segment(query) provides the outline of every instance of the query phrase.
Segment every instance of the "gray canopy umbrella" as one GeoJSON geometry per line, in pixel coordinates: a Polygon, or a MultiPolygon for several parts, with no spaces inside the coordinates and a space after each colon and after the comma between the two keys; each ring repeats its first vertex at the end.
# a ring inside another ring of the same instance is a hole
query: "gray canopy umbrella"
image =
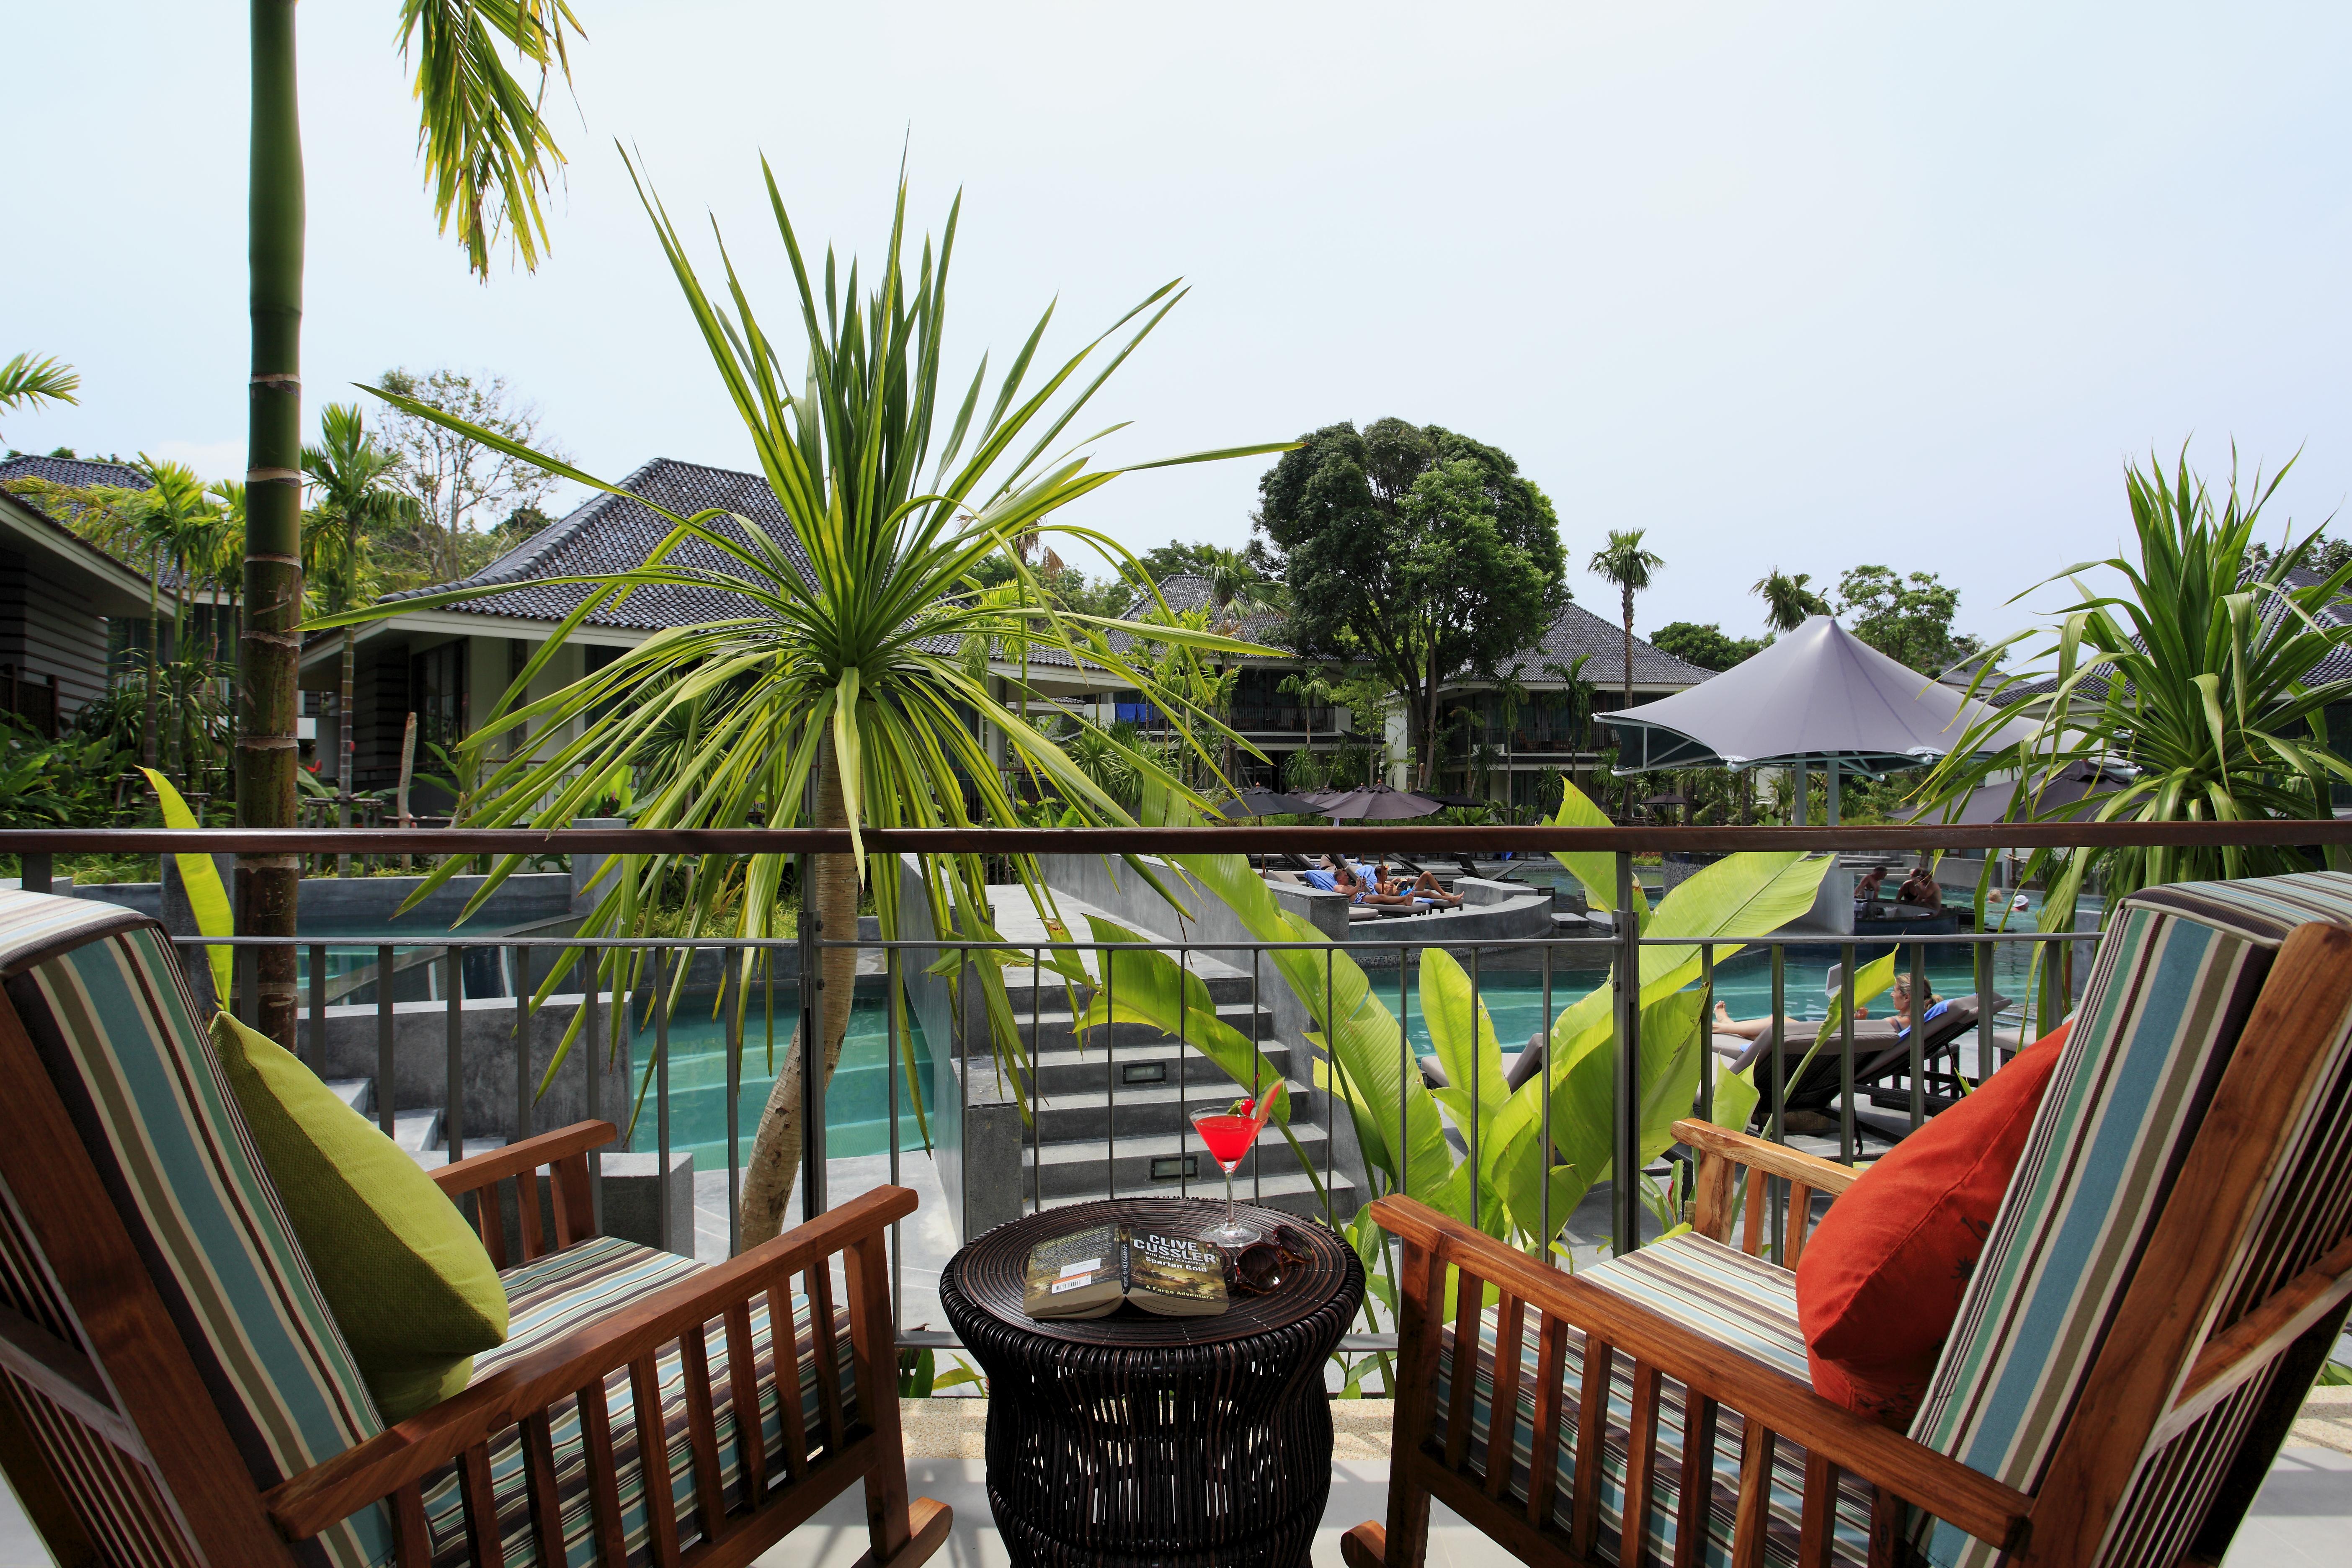
{"type": "MultiPolygon", "coordinates": [[[[1840,779],[1848,774],[1869,775],[1931,766],[1951,752],[1979,721],[1998,711],[1909,668],[1864,644],[1828,616],[1817,616],[1765,649],[1696,687],[1654,702],[1594,717],[1622,731],[1621,773],[1706,766],[1792,768],[1798,776],[1801,823],[1806,773],[1817,766],[1828,772],[1830,822],[1838,821],[1840,779]]],[[[2012,721],[1991,732],[1982,749],[2001,750],[2031,736],[2032,725],[2012,721]]]]}
{"type": "Polygon", "coordinates": [[[1246,788],[1235,796],[1220,803],[1216,808],[1219,815],[1226,818],[1283,815],[1318,815],[1320,808],[1315,800],[1260,788],[1246,788]]]}
{"type": "Polygon", "coordinates": [[[1338,820],[1381,821],[1412,819],[1431,815],[1444,808],[1436,800],[1391,788],[1384,784],[1376,784],[1344,794],[1327,797],[1317,807],[1318,813],[1338,820]]]}

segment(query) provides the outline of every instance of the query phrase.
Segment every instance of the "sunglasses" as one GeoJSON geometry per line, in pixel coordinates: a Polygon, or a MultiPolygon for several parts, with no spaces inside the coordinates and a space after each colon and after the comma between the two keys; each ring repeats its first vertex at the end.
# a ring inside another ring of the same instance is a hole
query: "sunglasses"
{"type": "Polygon", "coordinates": [[[1269,1293],[1281,1288],[1286,1279],[1312,1261],[1312,1253],[1306,1234],[1289,1224],[1277,1224],[1272,1235],[1235,1249],[1219,1247],[1228,1290],[1255,1295],[1269,1293]]]}

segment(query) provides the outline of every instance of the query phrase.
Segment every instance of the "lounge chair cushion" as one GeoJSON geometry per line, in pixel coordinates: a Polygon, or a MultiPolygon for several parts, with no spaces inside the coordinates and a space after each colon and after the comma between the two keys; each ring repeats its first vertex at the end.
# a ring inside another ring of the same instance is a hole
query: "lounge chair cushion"
{"type": "MultiPolygon", "coordinates": [[[[2352,926],[2352,874],[2310,873],[2289,877],[2163,887],[2130,896],[2114,910],[2029,1142],[1910,1435],[2012,1487],[2035,1486],[2055,1449],[2282,942],[2299,925],[2316,921],[2352,926]]],[[[2159,1449],[2141,1455],[2093,1568],[2179,1562],[2223,1479],[2221,1469],[2271,1380],[2254,1378],[2159,1449]]],[[[2352,1126],[2342,1115],[2314,1113],[2296,1122],[2266,1176],[2249,1245],[2226,1284],[2221,1321],[2228,1321],[2310,1264],[2352,1223],[2352,1193],[2323,1177],[2352,1126]]],[[[1925,1544],[1937,1563],[1980,1568],[1998,1560],[1998,1549],[1937,1524],[1925,1544]]],[[[2341,1106],[2352,1093],[2352,1037],[2322,1063],[2315,1107],[2341,1106]]]]}
{"type": "MultiPolygon", "coordinates": [[[[0,978],[184,1340],[257,1484],[269,1487],[375,1436],[383,1427],[358,1364],[314,1280],[191,1001],[177,956],[156,922],[106,903],[0,890],[0,978]]],[[[12,1237],[0,1248],[0,1298],[39,1321],[61,1321],[64,1314],[29,1243],[12,1237]]],[[[303,1559],[350,1566],[377,1561],[390,1550],[389,1518],[373,1507],[325,1531],[303,1559]]],[[[117,1542],[123,1561],[146,1560],[163,1550],[142,1537],[117,1542]]],[[[144,1486],[143,1472],[119,1478],[122,1488],[144,1486]]]]}
{"type": "Polygon", "coordinates": [[[406,1152],[329,1090],[312,1071],[270,1039],[223,1012],[215,1016],[212,1036],[225,1072],[315,1277],[386,1422],[398,1422],[465,1389],[475,1355],[499,1345],[508,1335],[508,1300],[483,1244],[454,1204],[406,1152]]]}
{"type": "MultiPolygon", "coordinates": [[[[502,1273],[512,1327],[505,1344],[475,1358],[477,1381],[558,1338],[706,1268],[692,1260],[615,1238],[600,1237],[502,1273]]],[[[595,1561],[587,1468],[576,1400],[565,1399],[551,1408],[554,1457],[567,1558],[574,1563],[595,1561]]],[[[699,1538],[685,1381],[679,1349],[673,1343],[658,1358],[661,1406],[682,1548],[699,1538]]],[[[633,1392],[625,1371],[605,1381],[604,1397],[613,1436],[623,1529],[633,1562],[645,1552],[648,1538],[633,1392]]],[[[535,1563],[520,1433],[511,1427],[489,1448],[504,1561],[517,1568],[535,1563]]],[[[734,1499],[741,1462],[724,1321],[718,1318],[706,1324],[717,1436],[724,1487],[734,1499]]],[[[467,1562],[460,1482],[454,1467],[427,1480],[423,1493],[436,1563],[451,1567],[467,1562]]],[[[786,1433],[776,1399],[769,1312],[764,1297],[751,1313],[762,1434],[773,1476],[783,1473],[786,1433]]],[[[825,1443],[825,1399],[818,1385],[808,1300],[796,1292],[791,1301],[798,1345],[800,1427],[812,1452],[825,1443]]],[[[835,1310],[834,1347],[840,1411],[845,1426],[857,1419],[847,1314],[835,1310]]]]}
{"type": "Polygon", "coordinates": [[[1796,1272],[1796,1298],[1814,1388],[1824,1396],[1900,1431],[1915,1415],[2021,1154],[2068,1026],[2062,1025],[1944,1114],[1927,1123],[1873,1165],[1832,1206],[1807,1245],[1796,1272]]]}
{"type": "MultiPolygon", "coordinates": [[[[1806,1351],[1797,1321],[1793,1276],[1784,1268],[1687,1233],[1577,1275],[1633,1300],[1801,1384],[1807,1376],[1806,1351]]],[[[1627,1357],[1612,1363],[1609,1415],[1602,1439],[1596,1559],[1615,1564],[1623,1517],[1628,1431],[1632,1410],[1632,1370],[1627,1357]]],[[[1682,1487],[1685,1385],[1664,1379],[1650,1532],[1652,1561],[1675,1561],[1675,1523],[1682,1487]]],[[[1737,1411],[1719,1409],[1706,1535],[1697,1560],[1707,1568],[1730,1568],[1743,1426],[1737,1411]]],[[[1776,1566],[1795,1563],[1805,1454],[1785,1439],[1775,1445],[1766,1562],[1776,1566]]],[[[1572,1529],[1567,1478],[1573,1476],[1585,1339],[1572,1326],[1565,1330],[1566,1358],[1553,1521],[1563,1530],[1572,1529]]],[[[1524,1505],[1530,1464],[1539,1343],[1531,1328],[1523,1331],[1508,1493],[1524,1505]]],[[[1866,1484],[1840,1474],[1832,1561],[1858,1568],[1867,1562],[1871,1493],[1866,1484]]],[[[1491,1413],[1496,1315],[1491,1308],[1483,1315],[1468,1454],[1484,1458],[1491,1413]]],[[[1436,1401],[1438,1443],[1445,1442],[1454,1361],[1451,1331],[1442,1335],[1436,1401]]]]}

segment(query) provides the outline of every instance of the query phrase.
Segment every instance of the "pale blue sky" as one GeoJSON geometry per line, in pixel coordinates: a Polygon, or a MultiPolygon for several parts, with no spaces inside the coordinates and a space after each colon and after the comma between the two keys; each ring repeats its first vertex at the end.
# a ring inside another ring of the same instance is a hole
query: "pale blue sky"
{"type": "MultiPolygon", "coordinates": [[[[878,244],[902,138],[911,135],[915,211],[932,226],[965,188],[950,362],[1008,352],[1053,294],[1066,342],[1178,273],[1194,292],[1097,405],[1136,424],[1105,455],[1138,458],[1393,415],[1454,426],[1508,449],[1554,499],[1577,562],[1612,527],[1643,526],[1670,565],[1639,617],[1758,625],[1748,584],[1774,563],[1826,577],[1858,561],[1937,571],[1964,590],[1962,626],[1998,633],[2018,621],[2000,603],[2038,576],[2119,542],[2126,459],[2193,437],[2206,466],[2304,456],[2281,501],[2305,524],[2336,510],[2352,487],[2352,397],[2346,390],[2349,14],[2338,5],[1669,4],[1561,6],[901,5],[890,7],[579,0],[578,105],[558,110],[572,161],[543,269],[475,285],[430,222],[388,0],[302,6],[310,219],[305,375],[314,405],[395,363],[504,370],[588,468],[616,478],[651,455],[741,464],[747,452],[629,190],[613,140],[640,146],[674,215],[716,212],[772,322],[789,325],[789,283],[758,189],[757,154],[773,158],[804,240],[878,244]]],[[[1,350],[58,353],[83,371],[83,405],[0,422],[6,445],[181,455],[215,475],[244,466],[245,27],[237,5],[28,6],[12,18],[1,350]]],[[[1259,463],[1123,478],[1072,514],[1141,548],[1173,535],[1243,541],[1259,463]]],[[[1579,597],[1610,615],[1606,589],[1578,571],[1579,597]]]]}

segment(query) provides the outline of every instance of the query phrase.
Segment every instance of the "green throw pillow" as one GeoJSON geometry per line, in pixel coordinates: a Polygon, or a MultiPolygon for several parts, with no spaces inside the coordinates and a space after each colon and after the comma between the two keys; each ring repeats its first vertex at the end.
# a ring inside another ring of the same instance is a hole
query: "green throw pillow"
{"type": "Polygon", "coordinates": [[[398,1422],[464,1390],[471,1374],[473,1354],[502,1344],[509,1331],[509,1302],[482,1242],[455,1205],[405,1152],[334,1095],[317,1076],[286,1050],[225,1013],[217,1014],[212,1033],[226,1077],[320,1288],[387,1424],[398,1422]]]}

